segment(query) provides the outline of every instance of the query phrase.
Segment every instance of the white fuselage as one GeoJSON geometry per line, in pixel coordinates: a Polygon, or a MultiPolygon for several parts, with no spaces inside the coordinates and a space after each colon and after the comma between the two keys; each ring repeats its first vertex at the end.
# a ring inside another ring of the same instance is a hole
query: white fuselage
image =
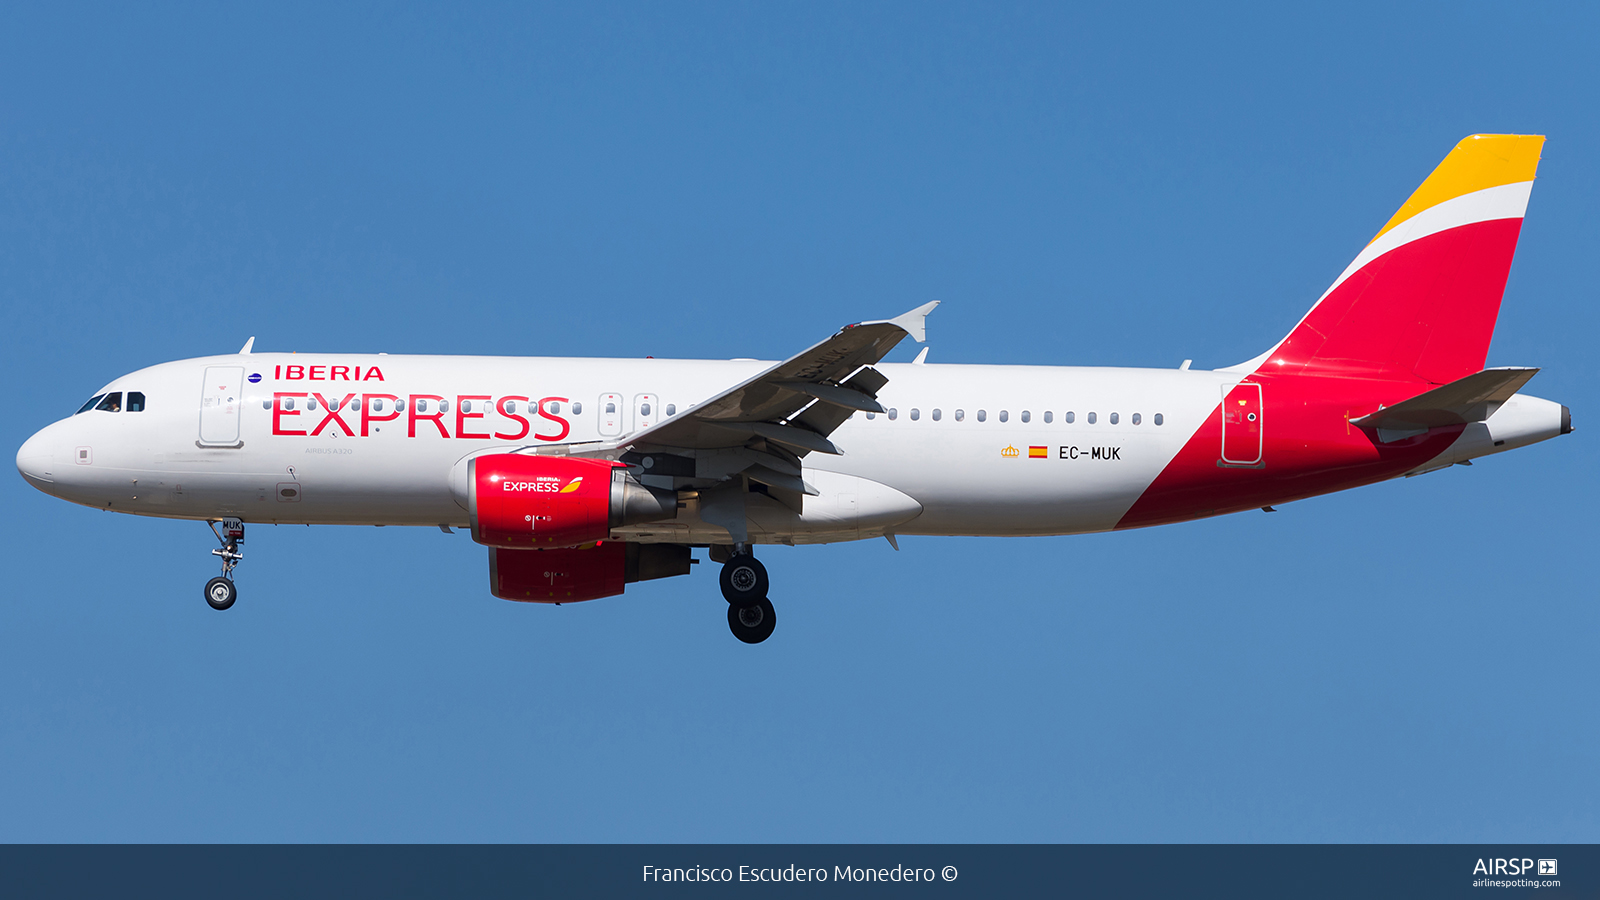
{"type": "MultiPolygon", "coordinates": [[[[41,430],[18,454],[18,468],[40,490],[86,505],[140,515],[269,523],[465,526],[469,514],[451,485],[466,457],[518,448],[614,440],[675,414],[772,365],[756,360],[727,361],[290,354],[252,354],[202,358],[156,365],[119,378],[98,393],[144,394],[143,411],[85,411],[41,430]]],[[[830,436],[843,455],[808,454],[803,477],[816,491],[799,513],[768,497],[749,508],[752,542],[809,543],[896,534],[1025,535],[1081,533],[1113,529],[1215,410],[1225,389],[1240,382],[1239,372],[1023,366],[882,364],[888,383],[878,395],[888,414],[857,413],[830,436]]],[[[1463,434],[1448,461],[1511,448],[1560,433],[1560,406],[1520,394],[1478,432],[1463,434]]],[[[701,520],[692,499],[676,519],[619,529],[616,536],[643,542],[714,543],[727,541],[727,530],[701,520]]],[[[697,465],[709,473],[718,467],[717,451],[703,451],[697,465]]]]}

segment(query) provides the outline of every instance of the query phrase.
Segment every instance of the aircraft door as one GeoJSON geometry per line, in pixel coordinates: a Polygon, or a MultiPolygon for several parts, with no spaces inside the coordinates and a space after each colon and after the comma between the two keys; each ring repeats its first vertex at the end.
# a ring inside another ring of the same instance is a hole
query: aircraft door
{"type": "Polygon", "coordinates": [[[600,395],[597,407],[597,414],[599,433],[601,437],[613,437],[620,436],[623,432],[626,412],[623,405],[623,396],[619,393],[605,393],[600,395]]]}
{"type": "Polygon", "coordinates": [[[199,438],[201,443],[211,445],[233,445],[239,442],[241,412],[243,407],[242,388],[244,367],[230,366],[212,366],[205,369],[200,411],[199,438]]]}
{"type": "Polygon", "coordinates": [[[1222,406],[1222,462],[1231,465],[1260,465],[1263,458],[1263,418],[1262,385],[1243,381],[1231,387],[1224,386],[1224,398],[1222,406]]]}
{"type": "Polygon", "coordinates": [[[660,417],[659,398],[653,394],[638,394],[634,402],[634,430],[642,431],[656,424],[660,417]]]}

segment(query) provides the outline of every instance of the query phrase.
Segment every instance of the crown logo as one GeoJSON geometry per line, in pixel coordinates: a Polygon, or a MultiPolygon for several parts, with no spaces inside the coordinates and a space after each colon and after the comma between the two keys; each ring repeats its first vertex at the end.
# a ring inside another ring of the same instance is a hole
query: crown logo
{"type": "Polygon", "coordinates": [[[1017,458],[1020,454],[1019,450],[1013,446],[1008,446],[1001,451],[1002,456],[1006,458],[1017,458]]]}

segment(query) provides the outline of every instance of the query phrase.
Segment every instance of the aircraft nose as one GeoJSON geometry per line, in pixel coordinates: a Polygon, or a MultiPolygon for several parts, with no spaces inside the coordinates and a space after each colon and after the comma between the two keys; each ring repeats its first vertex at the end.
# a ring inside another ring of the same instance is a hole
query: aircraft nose
{"type": "Polygon", "coordinates": [[[19,473],[31,484],[43,490],[47,490],[44,485],[54,484],[54,438],[49,433],[52,429],[47,427],[30,437],[20,448],[16,457],[16,463],[19,473]]]}

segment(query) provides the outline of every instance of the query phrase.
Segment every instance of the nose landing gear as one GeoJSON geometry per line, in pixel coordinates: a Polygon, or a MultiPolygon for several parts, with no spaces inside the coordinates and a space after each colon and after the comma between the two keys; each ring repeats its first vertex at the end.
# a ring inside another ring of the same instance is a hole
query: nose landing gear
{"type": "Polygon", "coordinates": [[[237,591],[235,586],[229,578],[223,577],[214,577],[207,582],[205,589],[206,602],[215,610],[225,610],[231,607],[237,599],[237,591]]]}
{"type": "Polygon", "coordinates": [[[222,559],[222,575],[209,580],[205,587],[205,600],[215,610],[226,610],[234,604],[237,598],[237,590],[231,578],[232,570],[244,557],[238,546],[244,539],[244,525],[240,519],[231,518],[222,520],[220,532],[216,521],[207,521],[209,525],[221,544],[222,548],[211,550],[212,554],[222,559]]]}
{"type": "Polygon", "coordinates": [[[769,581],[765,568],[745,547],[738,547],[725,563],[719,579],[722,592],[729,605],[728,621],[731,632],[742,642],[753,644],[765,641],[773,632],[776,622],[775,610],[767,597],[769,581]]]}

